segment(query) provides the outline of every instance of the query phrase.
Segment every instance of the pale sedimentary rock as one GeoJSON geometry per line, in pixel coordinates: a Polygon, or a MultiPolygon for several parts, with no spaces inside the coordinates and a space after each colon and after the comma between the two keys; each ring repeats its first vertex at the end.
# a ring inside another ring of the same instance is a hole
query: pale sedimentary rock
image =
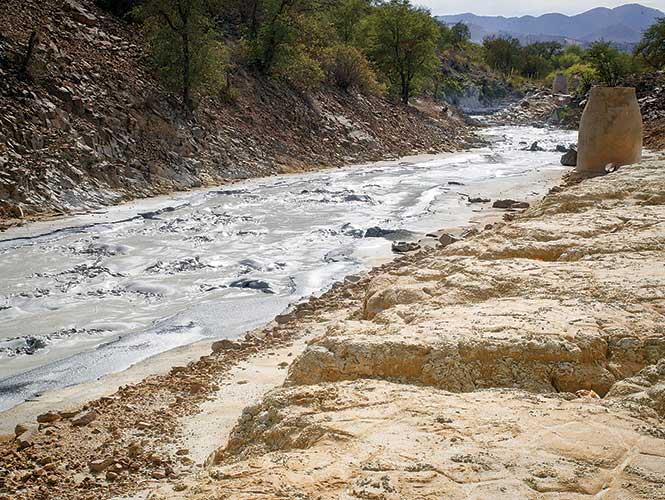
{"type": "Polygon", "coordinates": [[[655,500],[664,498],[665,441],[648,434],[657,432],[658,420],[637,418],[619,405],[607,407],[597,400],[566,395],[539,396],[515,390],[489,390],[457,395],[430,388],[364,380],[360,381],[281,389],[270,393],[261,404],[247,408],[224,449],[218,453],[217,464],[208,474],[221,481],[197,486],[198,492],[188,498],[228,498],[247,500],[293,498],[329,500],[479,499],[580,500],[590,498],[655,500]]]}
{"type": "Polygon", "coordinates": [[[400,267],[389,267],[362,283],[346,311],[317,322],[317,335],[291,366],[285,386],[267,394],[261,403],[246,408],[227,441],[212,455],[205,480],[195,482],[179,496],[165,495],[170,500],[315,498],[321,500],[483,499],[582,500],[590,498],[645,500],[665,500],[665,442],[662,425],[665,414],[665,266],[665,178],[662,161],[653,161],[559,190],[507,223],[430,252],[416,255],[400,267]]]}
{"type": "Polygon", "coordinates": [[[560,94],[568,94],[568,84],[566,76],[562,73],[557,73],[554,78],[553,85],[553,92],[560,94]]]}
{"type": "Polygon", "coordinates": [[[634,88],[626,88],[594,87],[591,91],[590,96],[582,117],[579,130],[577,172],[587,175],[595,175],[604,173],[608,164],[616,167],[636,163],[641,160],[643,127],[641,115],[634,88]]]}

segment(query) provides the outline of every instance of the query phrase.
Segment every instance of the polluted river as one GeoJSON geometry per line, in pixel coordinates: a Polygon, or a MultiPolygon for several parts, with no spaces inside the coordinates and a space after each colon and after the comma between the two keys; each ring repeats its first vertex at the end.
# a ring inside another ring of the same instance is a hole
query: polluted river
{"type": "Polygon", "coordinates": [[[86,214],[31,224],[0,233],[0,412],[50,391],[95,380],[171,350],[199,342],[236,337],[271,320],[293,304],[323,292],[336,282],[348,279],[392,258],[393,241],[416,241],[439,229],[454,231],[502,212],[491,208],[491,203],[469,203],[469,198],[535,200],[557,184],[563,172],[555,146],[576,142],[575,132],[527,127],[491,127],[479,132],[488,143],[477,149],[449,154],[423,156],[317,172],[243,181],[232,185],[143,200],[86,214]],[[535,140],[543,151],[528,150],[535,140]]]}

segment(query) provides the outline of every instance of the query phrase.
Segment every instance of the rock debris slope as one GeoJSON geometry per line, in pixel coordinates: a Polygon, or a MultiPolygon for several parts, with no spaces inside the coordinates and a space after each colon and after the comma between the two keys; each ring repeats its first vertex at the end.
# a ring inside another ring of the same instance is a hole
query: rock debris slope
{"type": "Polygon", "coordinates": [[[164,91],[152,75],[139,28],[111,16],[89,0],[55,0],[44,2],[33,0],[4,0],[0,12],[0,203],[0,220],[89,209],[130,199],[246,178],[375,160],[417,152],[452,151],[465,141],[464,119],[433,104],[424,111],[394,105],[377,96],[348,93],[327,87],[306,96],[284,85],[240,70],[234,77],[235,102],[227,103],[216,97],[202,100],[193,119],[184,120],[175,99],[164,91]],[[22,77],[18,69],[32,32],[37,34],[32,81],[22,77]]]}
{"type": "Polygon", "coordinates": [[[377,273],[367,287],[363,306],[328,326],[291,366],[286,385],[267,395],[261,404],[246,409],[227,443],[214,456],[209,476],[181,495],[187,498],[279,499],[284,498],[406,499],[410,498],[665,499],[665,368],[665,176],[662,163],[655,160],[561,190],[507,224],[377,273]]]}

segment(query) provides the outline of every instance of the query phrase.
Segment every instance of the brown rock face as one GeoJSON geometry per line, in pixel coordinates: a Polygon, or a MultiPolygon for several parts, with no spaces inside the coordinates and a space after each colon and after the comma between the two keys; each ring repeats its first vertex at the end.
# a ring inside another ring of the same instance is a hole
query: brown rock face
{"type": "Polygon", "coordinates": [[[607,165],[621,166],[636,163],[641,160],[643,127],[641,115],[634,88],[622,88],[594,87],[591,91],[589,100],[582,116],[579,131],[577,171],[586,175],[603,174],[607,165]]]}

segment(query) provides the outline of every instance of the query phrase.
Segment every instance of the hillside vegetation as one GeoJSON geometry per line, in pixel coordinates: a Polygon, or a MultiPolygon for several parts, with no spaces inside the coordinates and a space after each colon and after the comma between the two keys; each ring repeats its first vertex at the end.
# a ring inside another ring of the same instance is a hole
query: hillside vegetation
{"type": "MultiPolygon", "coordinates": [[[[414,101],[419,108],[399,104],[400,97],[417,93],[426,69],[415,71],[400,62],[393,64],[380,43],[382,19],[378,14],[372,19],[373,45],[362,49],[341,40],[352,35],[343,25],[333,27],[323,19],[343,20],[329,9],[366,5],[361,2],[326,2],[329,8],[321,10],[303,2],[258,2],[255,9],[245,2],[224,4],[214,17],[197,2],[184,2],[191,9],[185,29],[177,18],[169,17],[175,29],[158,19],[163,9],[171,17],[177,10],[178,2],[144,3],[138,11],[133,3],[59,0],[43,4],[32,0],[9,0],[0,12],[0,107],[0,219],[81,210],[128,199],[244,178],[381,159],[417,152],[453,150],[464,142],[464,121],[443,108],[414,101]],[[332,44],[329,31],[316,31],[325,27],[339,33],[332,44]],[[187,73],[182,63],[186,51],[189,58],[187,73]],[[374,54],[370,68],[366,54],[374,54]]],[[[428,13],[397,1],[380,13],[406,12],[415,23],[414,28],[432,31],[436,27],[428,13]]],[[[434,40],[425,39],[421,49],[428,53],[437,49],[434,40]]]]}

